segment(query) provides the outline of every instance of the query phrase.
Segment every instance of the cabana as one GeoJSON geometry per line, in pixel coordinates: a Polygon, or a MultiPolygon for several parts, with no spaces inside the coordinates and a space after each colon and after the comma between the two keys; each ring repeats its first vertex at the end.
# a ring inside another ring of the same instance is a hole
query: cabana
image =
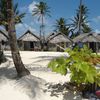
{"type": "MultiPolygon", "coordinates": [[[[99,32],[96,36],[98,39],[99,41],[100,39],[100,35],[99,32]]],[[[98,50],[100,53],[100,41],[98,43],[98,50]]]]}
{"type": "Polygon", "coordinates": [[[74,38],[73,41],[76,45],[77,44],[80,42],[87,45],[89,48],[93,50],[93,52],[98,52],[99,50],[98,42],[99,43],[100,43],[100,39],[98,38],[96,38],[98,37],[93,34],[95,33],[85,33],[81,34],[74,38]]]}
{"type": "Polygon", "coordinates": [[[54,49],[56,51],[63,51],[72,44],[72,40],[65,35],[66,34],[60,33],[52,33],[52,35],[51,33],[47,39],[47,41],[49,49],[50,50],[54,49]]]}
{"type": "Polygon", "coordinates": [[[18,38],[18,45],[20,50],[27,50],[27,51],[31,50],[35,51],[33,50],[39,50],[40,44],[40,38],[34,34],[29,30],[27,31],[26,31],[23,35],[18,38]]]}
{"type": "Polygon", "coordinates": [[[8,33],[8,32],[4,30],[0,30],[0,49],[7,50],[11,49],[10,48],[8,38],[9,40],[8,33]]]}

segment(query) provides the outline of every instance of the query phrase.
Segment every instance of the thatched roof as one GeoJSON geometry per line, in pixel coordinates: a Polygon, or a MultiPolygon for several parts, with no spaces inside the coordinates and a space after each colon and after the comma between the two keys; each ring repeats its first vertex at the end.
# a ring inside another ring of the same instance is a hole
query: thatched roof
{"type": "Polygon", "coordinates": [[[18,40],[27,41],[40,41],[40,38],[34,34],[29,30],[25,32],[22,36],[18,38],[18,40]]]}
{"type": "Polygon", "coordinates": [[[98,38],[100,41],[100,34],[99,34],[95,37],[98,38]]]}
{"type": "Polygon", "coordinates": [[[80,42],[78,41],[85,42],[100,42],[100,38],[99,40],[95,35],[94,37],[94,33],[83,33],[85,34],[81,34],[73,39],[74,42],[80,42]]]}
{"type": "Polygon", "coordinates": [[[65,34],[61,33],[58,33],[54,35],[53,36],[48,38],[48,42],[52,43],[56,43],[67,42],[72,42],[70,38],[68,38],[65,34]]]}
{"type": "Polygon", "coordinates": [[[8,41],[8,35],[7,31],[3,30],[0,30],[0,41],[4,40],[2,41],[8,41]]]}
{"type": "Polygon", "coordinates": [[[51,33],[46,37],[46,40],[49,40],[57,34],[58,33],[53,33],[55,32],[51,33]]]}

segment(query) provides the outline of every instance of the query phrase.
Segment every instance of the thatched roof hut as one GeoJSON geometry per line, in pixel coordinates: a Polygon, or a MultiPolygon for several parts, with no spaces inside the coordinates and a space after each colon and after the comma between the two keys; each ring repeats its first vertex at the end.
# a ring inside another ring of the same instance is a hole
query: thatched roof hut
{"type": "Polygon", "coordinates": [[[100,46],[99,48],[100,42],[100,37],[95,35],[95,33],[83,33],[85,34],[81,34],[73,39],[74,44],[75,43],[79,43],[80,42],[88,45],[88,47],[92,49],[94,53],[95,52],[99,52],[100,46]]]}
{"type": "Polygon", "coordinates": [[[72,44],[72,40],[65,35],[66,34],[60,33],[53,33],[51,34],[47,37],[47,41],[49,49],[49,50],[62,51],[63,51],[72,44]]]}
{"type": "Polygon", "coordinates": [[[99,40],[95,35],[94,37],[94,33],[83,33],[85,34],[81,34],[74,38],[73,41],[74,42],[100,42],[100,38],[99,40]]]}
{"type": "Polygon", "coordinates": [[[62,33],[58,33],[56,34],[55,34],[51,36],[48,37],[48,42],[50,43],[54,43],[54,44],[63,42],[67,43],[65,42],[71,43],[73,41],[64,34],[62,33]]]}
{"type": "Polygon", "coordinates": [[[40,38],[34,34],[29,30],[27,31],[23,34],[23,35],[18,38],[18,40],[27,41],[40,41],[40,38]]]}
{"type": "Polygon", "coordinates": [[[0,30],[0,42],[3,41],[8,41],[8,35],[7,31],[3,30],[0,30]]]}
{"type": "Polygon", "coordinates": [[[100,40],[100,34],[97,34],[96,37],[97,38],[100,40]]]}
{"type": "Polygon", "coordinates": [[[35,48],[39,48],[39,44],[40,38],[34,34],[29,30],[27,31],[26,31],[23,35],[18,38],[18,43],[20,50],[35,50],[35,48]]]}
{"type": "Polygon", "coordinates": [[[0,30],[0,49],[2,49],[9,50],[10,48],[8,38],[9,40],[8,33],[8,32],[4,30],[0,30]]]}

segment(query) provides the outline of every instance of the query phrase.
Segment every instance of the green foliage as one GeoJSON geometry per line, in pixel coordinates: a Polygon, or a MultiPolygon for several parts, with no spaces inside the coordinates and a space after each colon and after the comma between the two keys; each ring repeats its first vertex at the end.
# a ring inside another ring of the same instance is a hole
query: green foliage
{"type": "Polygon", "coordinates": [[[70,32],[69,27],[67,24],[66,19],[65,19],[61,17],[62,18],[57,19],[55,25],[54,24],[55,30],[56,32],[60,32],[66,35],[67,37],[69,34],[69,30],[70,32]]]}
{"type": "MultiPolygon", "coordinates": [[[[49,69],[50,68],[55,72],[62,73],[60,74],[65,75],[67,74],[67,70],[70,70],[71,76],[70,74],[71,82],[76,82],[78,84],[87,83],[91,83],[93,84],[94,82],[98,84],[99,86],[100,84],[100,69],[97,73],[96,67],[95,69],[95,65],[96,64],[92,63],[92,60],[90,61],[91,58],[95,59],[98,58],[100,59],[100,57],[92,53],[92,50],[91,50],[87,48],[89,47],[85,46],[81,49],[80,50],[77,46],[74,50],[68,49],[65,51],[68,52],[70,56],[67,58],[61,57],[57,59],[55,59],[49,63],[48,67],[49,65],[49,69]]],[[[98,61],[97,63],[99,63],[98,61]]]]}
{"type": "Polygon", "coordinates": [[[72,20],[71,18],[72,24],[71,23],[71,28],[73,32],[74,33],[76,34],[72,34],[72,36],[70,37],[72,37],[76,36],[80,34],[79,32],[84,33],[88,33],[92,31],[92,28],[88,25],[89,21],[88,20],[88,16],[89,12],[88,14],[88,9],[86,5],[82,4],[81,7],[80,5],[76,11],[76,14],[72,20]]]}
{"type": "Polygon", "coordinates": [[[66,58],[65,60],[62,56],[61,58],[55,59],[53,61],[49,63],[49,67],[51,68],[53,72],[57,72],[63,74],[61,75],[66,75],[67,73],[66,62],[66,58]]]}
{"type": "MultiPolygon", "coordinates": [[[[8,27],[7,16],[7,11],[6,0],[0,0],[0,24],[2,27],[3,25],[6,30],[7,31],[8,31],[8,27]]],[[[23,23],[22,22],[22,18],[24,18],[26,13],[20,13],[18,9],[18,3],[16,3],[13,7],[14,12],[15,24],[23,23]]]]}

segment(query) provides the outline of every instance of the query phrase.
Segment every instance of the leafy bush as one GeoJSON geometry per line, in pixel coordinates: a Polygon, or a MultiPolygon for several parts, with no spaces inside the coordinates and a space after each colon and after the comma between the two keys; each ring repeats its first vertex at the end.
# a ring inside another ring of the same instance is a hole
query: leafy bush
{"type": "Polygon", "coordinates": [[[48,67],[52,69],[52,71],[60,73],[63,75],[66,75],[68,70],[69,70],[71,75],[70,74],[71,82],[75,82],[75,83],[80,84],[87,83],[85,84],[90,83],[92,83],[90,84],[97,83],[100,87],[100,70],[98,71],[96,70],[95,65],[98,63],[100,63],[100,56],[97,55],[92,53],[92,51],[86,46],[85,46],[81,49],[77,48],[77,46],[74,50],[68,49],[65,51],[68,52],[70,56],[67,58],[61,57],[53,60],[49,63],[48,67]],[[94,61],[95,58],[95,63],[94,61]]]}

